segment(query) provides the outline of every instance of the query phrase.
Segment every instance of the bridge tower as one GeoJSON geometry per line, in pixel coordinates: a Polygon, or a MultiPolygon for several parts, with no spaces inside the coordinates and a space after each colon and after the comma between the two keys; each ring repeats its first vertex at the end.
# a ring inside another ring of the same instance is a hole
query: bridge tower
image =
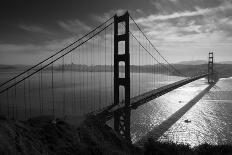
{"type": "Polygon", "coordinates": [[[209,53],[208,66],[208,74],[209,72],[208,79],[208,83],[210,84],[215,82],[214,75],[214,62],[213,58],[214,60],[213,56],[213,52],[211,52],[209,53]]]}
{"type": "Polygon", "coordinates": [[[119,104],[120,96],[120,87],[124,87],[124,94],[125,98],[124,100],[125,108],[122,110],[114,112],[114,127],[115,131],[122,135],[123,137],[129,141],[131,141],[130,134],[130,112],[131,114],[130,107],[130,64],[129,43],[129,14],[127,11],[124,15],[120,16],[115,15],[114,18],[114,105],[118,105],[119,104]],[[120,77],[119,72],[119,64],[120,62],[124,62],[125,66],[124,73],[125,71],[125,77],[120,77]],[[118,31],[118,24],[120,24],[121,22],[124,28],[125,26],[125,30],[124,34],[119,34],[118,31]],[[125,48],[124,46],[125,51],[120,51],[120,55],[119,52],[119,42],[124,42],[125,48]]]}

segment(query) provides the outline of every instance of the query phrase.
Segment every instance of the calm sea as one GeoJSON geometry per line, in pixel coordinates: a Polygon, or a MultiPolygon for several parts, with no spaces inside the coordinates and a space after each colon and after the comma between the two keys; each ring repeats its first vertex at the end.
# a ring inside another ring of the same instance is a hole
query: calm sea
{"type": "MultiPolygon", "coordinates": [[[[208,86],[206,79],[201,79],[179,88],[148,103],[132,111],[131,120],[131,136],[134,143],[138,141],[143,137],[153,137],[160,141],[170,141],[178,143],[183,143],[195,146],[203,143],[218,144],[232,143],[232,78],[220,79],[216,85],[208,92],[206,92],[203,98],[196,102],[191,101],[208,86]]],[[[11,110],[10,113],[20,118],[39,115],[41,110],[41,101],[43,113],[48,114],[52,112],[53,103],[55,103],[55,115],[60,116],[64,110],[66,114],[81,115],[95,109],[104,107],[113,103],[113,77],[111,73],[96,73],[76,72],[72,73],[66,72],[64,75],[65,80],[63,82],[60,73],[54,73],[54,89],[55,99],[53,102],[51,96],[52,90],[50,73],[43,73],[43,87],[39,89],[43,91],[42,98],[37,96],[39,92],[38,87],[39,76],[36,76],[29,81],[26,81],[26,94],[24,91],[24,83],[20,84],[17,88],[16,98],[14,91],[9,92],[10,102],[9,100],[11,110]],[[70,78],[70,74],[74,74],[73,78],[70,78]],[[65,109],[62,108],[65,101],[65,109]],[[17,99],[17,104],[14,103],[17,99]],[[14,109],[12,113],[12,108],[14,109]]],[[[132,73],[132,96],[182,79],[181,77],[156,75],[145,73],[142,74],[132,73]]],[[[0,108],[1,113],[7,113],[6,95],[1,95],[1,104],[0,108]]],[[[15,75],[14,73],[0,73],[0,83],[15,75]]]]}

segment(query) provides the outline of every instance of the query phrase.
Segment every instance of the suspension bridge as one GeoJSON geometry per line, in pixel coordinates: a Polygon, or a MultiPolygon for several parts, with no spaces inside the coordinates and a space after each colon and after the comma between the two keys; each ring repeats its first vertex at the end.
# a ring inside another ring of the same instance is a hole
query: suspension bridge
{"type": "Polygon", "coordinates": [[[105,121],[112,119],[114,120],[114,129],[126,139],[130,142],[130,116],[131,110],[173,90],[184,85],[204,77],[208,78],[209,83],[215,83],[215,73],[213,65],[213,53],[209,53],[208,69],[208,73],[198,73],[197,75],[189,77],[181,72],[177,69],[165,59],[127,11],[124,15],[120,16],[116,15],[110,18],[90,32],[44,60],[20,73],[12,78],[8,78],[0,84],[0,113],[10,119],[25,120],[32,117],[49,114],[58,117],[62,117],[66,115],[80,115],[93,114],[105,121]]]}

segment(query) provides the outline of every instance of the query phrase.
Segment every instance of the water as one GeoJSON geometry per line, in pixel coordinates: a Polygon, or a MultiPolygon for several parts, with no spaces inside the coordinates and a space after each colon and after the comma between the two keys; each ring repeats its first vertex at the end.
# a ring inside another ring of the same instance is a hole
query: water
{"type": "MultiPolygon", "coordinates": [[[[158,141],[172,141],[178,143],[183,143],[195,146],[203,143],[220,144],[231,143],[232,131],[232,86],[232,78],[227,79],[222,79],[198,102],[193,104],[187,112],[182,115],[180,109],[188,104],[191,99],[192,99],[205,89],[208,85],[205,79],[198,80],[175,90],[152,101],[132,111],[131,120],[131,130],[132,142],[136,142],[145,136],[150,137],[155,131],[163,134],[156,137],[158,141]],[[187,119],[192,122],[186,123],[185,121],[187,119]]],[[[91,73],[77,72],[73,73],[76,80],[70,79],[70,73],[66,72],[64,76],[65,78],[65,99],[66,105],[65,114],[83,114],[95,109],[104,107],[113,103],[113,77],[111,73],[91,73]],[[76,98],[73,98],[74,88],[75,90],[76,98]]],[[[155,75],[156,83],[154,86],[154,75],[143,73],[143,74],[131,73],[132,85],[132,97],[142,92],[145,92],[157,87],[183,79],[183,78],[172,76],[162,78],[163,76],[159,75],[155,75]],[[138,84],[139,80],[141,84],[138,84]]],[[[30,98],[27,93],[27,99],[26,108],[23,97],[22,84],[17,88],[22,90],[17,93],[17,98],[18,118],[22,117],[23,118],[32,115],[39,115],[39,99],[34,101],[33,104],[29,104],[30,99],[34,99],[38,93],[38,77],[35,77],[30,80],[31,90],[30,98]],[[22,114],[23,109],[27,111],[22,114]],[[30,105],[32,110],[30,112],[29,110],[30,105]]],[[[62,79],[60,73],[54,73],[55,93],[55,113],[57,116],[62,115],[63,98],[62,98],[64,87],[62,84],[62,79]]],[[[43,73],[44,85],[44,91],[43,100],[44,98],[43,109],[45,114],[51,113],[52,107],[50,77],[50,73],[43,73]]],[[[0,82],[4,81],[16,74],[8,73],[1,73],[0,82]]],[[[4,100],[1,100],[1,110],[2,114],[7,106],[4,100]]],[[[11,103],[15,99],[11,96],[11,103]]],[[[16,105],[11,104],[11,108],[16,105]]]]}
{"type": "MultiPolygon", "coordinates": [[[[17,117],[17,119],[26,119],[43,114],[53,114],[59,117],[66,115],[83,115],[103,108],[113,104],[114,100],[113,85],[113,72],[71,72],[67,71],[63,72],[57,71],[53,72],[53,81],[51,71],[43,71],[41,79],[40,74],[36,74],[14,87],[0,95],[0,112],[9,117],[17,117]]],[[[167,84],[167,82],[174,82],[183,78],[171,76],[155,75],[147,73],[131,73],[131,97],[135,96],[153,89],[156,87],[160,87],[167,84]]],[[[0,78],[1,83],[18,74],[12,73],[2,72],[0,78]]],[[[123,100],[124,96],[123,89],[120,88],[120,100],[123,100]]]]}
{"type": "Polygon", "coordinates": [[[173,124],[170,128],[166,129],[165,125],[172,123],[173,118],[171,118],[175,112],[185,105],[205,88],[208,86],[206,79],[201,79],[184,86],[173,91],[156,99],[134,111],[132,116],[135,120],[132,124],[132,132],[133,142],[135,142],[143,136],[152,137],[153,132],[152,131],[157,128],[162,131],[157,131],[165,133],[157,139],[160,141],[167,142],[167,141],[171,142],[188,144],[193,147],[203,143],[216,144],[227,144],[232,142],[231,138],[232,136],[232,87],[232,78],[226,79],[221,79],[199,102],[195,103],[191,109],[189,110],[173,124]],[[169,122],[162,123],[168,119],[169,119],[169,122]],[[186,123],[185,120],[188,120],[192,122],[186,123]],[[151,132],[148,134],[146,133],[151,132]]]}

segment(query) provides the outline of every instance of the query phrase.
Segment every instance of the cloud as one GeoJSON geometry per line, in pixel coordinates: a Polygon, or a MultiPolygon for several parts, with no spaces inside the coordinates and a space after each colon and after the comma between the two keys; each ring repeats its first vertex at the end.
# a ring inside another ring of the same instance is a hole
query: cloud
{"type": "Polygon", "coordinates": [[[123,9],[118,9],[116,10],[111,10],[107,12],[100,15],[93,14],[92,16],[92,20],[93,19],[98,22],[101,23],[105,22],[107,20],[116,14],[119,15],[121,15],[125,13],[127,11],[123,9]]]}
{"type": "MultiPolygon", "coordinates": [[[[226,1],[220,5],[220,6],[212,8],[205,8],[195,7],[195,11],[191,11],[175,12],[171,14],[153,14],[149,16],[144,18],[145,17],[140,18],[135,21],[138,23],[151,22],[159,20],[167,20],[176,18],[187,17],[191,17],[195,16],[206,15],[215,14],[219,12],[224,12],[230,10],[232,10],[232,4],[230,2],[226,1]]],[[[155,3],[156,5],[160,3],[155,3]]],[[[163,6],[158,6],[161,7],[163,6]]]]}
{"type": "Polygon", "coordinates": [[[41,27],[32,25],[28,25],[20,24],[19,27],[20,28],[26,31],[31,32],[39,33],[50,34],[51,32],[41,27]]]}
{"type": "Polygon", "coordinates": [[[19,53],[23,52],[32,51],[36,51],[40,49],[41,49],[41,47],[31,44],[24,44],[20,45],[14,44],[0,44],[0,46],[1,52],[10,53],[15,53],[19,52],[19,53]]]}
{"type": "Polygon", "coordinates": [[[145,14],[143,10],[139,9],[136,9],[136,12],[144,15],[145,14]]]}
{"type": "Polygon", "coordinates": [[[138,23],[148,22],[152,22],[158,20],[167,20],[175,18],[185,17],[189,17],[194,16],[201,15],[209,11],[206,9],[204,10],[200,10],[192,12],[188,11],[182,12],[178,12],[168,15],[151,15],[146,18],[141,18],[135,21],[138,23]]]}
{"type": "Polygon", "coordinates": [[[59,23],[57,24],[65,30],[71,33],[76,33],[74,34],[82,33],[84,30],[84,32],[92,30],[90,29],[92,28],[83,22],[77,19],[74,20],[62,21],[57,22],[59,23]]]}
{"type": "Polygon", "coordinates": [[[56,40],[44,42],[44,43],[39,45],[37,44],[6,44],[0,44],[0,48],[1,62],[4,64],[35,64],[57,52],[62,49],[68,45],[76,39],[77,38],[71,37],[69,38],[68,38],[56,40]]]}
{"type": "MultiPolygon", "coordinates": [[[[139,10],[141,9],[134,10],[135,15],[137,15],[136,21],[141,27],[148,37],[162,53],[165,56],[173,57],[173,61],[179,53],[180,58],[186,56],[187,59],[192,54],[201,56],[207,55],[207,50],[216,49],[221,52],[230,52],[231,46],[228,44],[224,45],[224,43],[232,42],[232,20],[231,16],[232,6],[231,2],[224,1],[221,5],[214,7],[192,6],[192,9],[174,11],[176,9],[169,9],[172,11],[155,13],[146,16],[146,10],[139,10]]],[[[40,45],[28,44],[19,45],[15,44],[0,44],[1,53],[17,53],[19,54],[14,54],[16,58],[20,55],[24,56],[28,56],[28,61],[32,61],[31,64],[38,62],[44,57],[50,56],[54,52],[61,49],[78,38],[70,37],[46,42],[40,45]],[[30,60],[29,55],[34,58],[39,60],[30,60]]],[[[82,35],[85,32],[91,30],[91,27],[85,23],[77,19],[71,20],[58,21],[57,24],[64,30],[72,34],[82,35]]],[[[117,12],[117,14],[122,14],[127,10],[120,9],[116,10],[112,10],[100,15],[92,15],[92,19],[96,22],[102,23],[111,17],[117,12]]],[[[26,31],[33,32],[44,33],[47,31],[40,27],[36,26],[20,25],[20,28],[26,31]]],[[[22,63],[27,63],[24,57],[22,59],[22,63]]],[[[107,45],[110,45],[110,42],[106,42],[107,45]]],[[[105,45],[103,37],[103,47],[105,45]]],[[[111,36],[107,35],[108,39],[111,36]]]]}
{"type": "MultiPolygon", "coordinates": [[[[192,9],[190,6],[186,6],[187,9],[175,11],[175,8],[172,8],[168,11],[161,11],[157,13],[150,14],[149,16],[138,17],[134,19],[139,25],[151,41],[164,56],[171,57],[172,61],[176,61],[174,58],[180,59],[183,57],[187,58],[191,55],[198,55],[199,58],[207,54],[208,51],[220,51],[220,55],[225,55],[231,52],[229,47],[231,47],[232,35],[232,6],[231,1],[221,1],[220,5],[210,7],[202,5],[192,5],[192,9]]],[[[162,9],[163,5],[157,5],[162,9]]],[[[157,3],[161,1],[156,1],[157,3]]]]}
{"type": "MultiPolygon", "coordinates": [[[[232,18],[226,16],[231,15],[232,7],[231,2],[223,1],[220,6],[209,8],[205,8],[195,7],[195,11],[190,11],[190,10],[179,12],[175,12],[171,14],[153,14],[146,17],[140,17],[135,20],[138,24],[142,26],[143,30],[149,35],[154,38],[162,40],[171,41],[185,41],[183,40],[194,41],[199,40],[199,38],[204,38],[204,35],[208,37],[217,34],[218,39],[221,39],[227,35],[228,36],[232,37],[232,18]]],[[[207,38],[206,39],[207,42],[207,38]]]]}
{"type": "Polygon", "coordinates": [[[1,53],[16,54],[16,55],[19,54],[33,55],[36,54],[50,54],[54,52],[56,52],[62,49],[68,45],[73,42],[78,38],[75,37],[68,37],[70,38],[59,39],[45,42],[41,44],[26,44],[28,43],[22,44],[10,44],[4,43],[6,44],[0,44],[0,51],[1,53]]]}
{"type": "Polygon", "coordinates": [[[177,0],[168,0],[175,3],[179,1],[177,0]]]}

